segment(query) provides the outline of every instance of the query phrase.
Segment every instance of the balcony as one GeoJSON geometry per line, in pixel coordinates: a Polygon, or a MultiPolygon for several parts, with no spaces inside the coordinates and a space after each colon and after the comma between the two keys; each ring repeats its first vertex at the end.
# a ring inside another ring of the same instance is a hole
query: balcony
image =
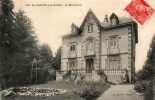
{"type": "Polygon", "coordinates": [[[71,51],[70,53],[69,51],[68,58],[76,58],[77,56],[75,51],[71,51]]]}
{"type": "Polygon", "coordinates": [[[108,48],[107,52],[109,52],[107,54],[111,55],[115,54],[119,54],[120,52],[119,48],[108,48]]]}

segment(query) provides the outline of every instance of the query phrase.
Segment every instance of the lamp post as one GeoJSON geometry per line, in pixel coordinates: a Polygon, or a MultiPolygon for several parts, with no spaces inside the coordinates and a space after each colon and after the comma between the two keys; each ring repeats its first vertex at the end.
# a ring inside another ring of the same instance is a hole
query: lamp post
{"type": "Polygon", "coordinates": [[[35,57],[32,63],[31,73],[30,78],[30,85],[32,83],[33,71],[35,71],[36,81],[36,85],[37,83],[37,75],[38,77],[37,72],[38,68],[37,67],[37,61],[35,57]]]}

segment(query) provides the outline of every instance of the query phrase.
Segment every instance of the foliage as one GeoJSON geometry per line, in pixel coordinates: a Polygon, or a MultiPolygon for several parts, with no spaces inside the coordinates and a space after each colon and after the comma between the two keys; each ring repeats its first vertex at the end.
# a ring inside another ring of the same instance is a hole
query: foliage
{"type": "Polygon", "coordinates": [[[41,44],[39,51],[39,55],[37,59],[40,61],[38,62],[39,64],[38,63],[39,67],[47,69],[47,68],[51,69],[52,67],[53,57],[54,59],[53,54],[50,48],[47,44],[43,44],[42,46],[41,44]]]}
{"type": "Polygon", "coordinates": [[[70,77],[71,73],[71,70],[68,71],[68,72],[63,75],[64,80],[65,79],[69,77],[70,77]]]}
{"type": "MultiPolygon", "coordinates": [[[[39,65],[40,63],[40,67],[49,67],[51,68],[53,57],[52,52],[48,46],[48,45],[43,44],[45,45],[39,46],[37,43],[36,35],[31,21],[25,14],[24,11],[20,10],[18,12],[14,13],[13,14],[12,8],[13,10],[13,2],[10,0],[3,0],[3,5],[4,17],[2,17],[2,21],[0,24],[1,28],[0,35],[0,74],[2,86],[3,89],[11,86],[22,85],[26,85],[30,83],[30,79],[32,64],[35,58],[39,58],[36,60],[40,60],[39,65]]],[[[48,71],[46,70],[44,71],[38,72],[38,79],[40,83],[45,82],[47,81],[45,76],[48,76],[48,71]]]]}
{"type": "Polygon", "coordinates": [[[53,60],[53,68],[56,70],[60,70],[61,68],[61,47],[59,47],[59,49],[57,51],[53,60]]]}
{"type": "Polygon", "coordinates": [[[32,84],[40,84],[46,83],[48,80],[49,73],[48,72],[46,69],[41,69],[37,71],[37,78],[36,78],[35,74],[36,74],[34,71],[32,79],[32,84]],[[37,79],[37,83],[36,83],[36,79],[37,79]]]}
{"type": "Polygon", "coordinates": [[[93,84],[89,82],[87,84],[86,82],[86,87],[85,87],[80,95],[82,97],[86,99],[87,100],[92,100],[98,97],[103,93],[97,89],[95,85],[96,84],[93,84]]]}
{"type": "MultiPolygon", "coordinates": [[[[0,23],[0,80],[1,84],[4,83],[8,83],[9,79],[9,75],[11,71],[7,69],[11,69],[10,68],[13,63],[12,59],[14,59],[13,55],[14,53],[14,49],[13,49],[15,44],[14,39],[14,34],[13,36],[14,32],[13,31],[15,27],[14,18],[14,14],[12,10],[13,8],[13,4],[12,0],[2,0],[2,8],[0,8],[1,9],[3,10],[3,15],[1,16],[0,23]],[[3,80],[4,78],[8,80],[3,80]]],[[[2,84],[2,88],[4,87],[2,84]]]]}
{"type": "Polygon", "coordinates": [[[145,93],[144,92],[146,88],[146,83],[143,81],[139,81],[141,82],[137,82],[135,85],[134,89],[139,92],[141,93],[145,93]]]}
{"type": "Polygon", "coordinates": [[[147,59],[144,66],[143,67],[142,74],[143,78],[142,76],[143,80],[146,80],[154,78],[153,77],[153,69],[154,65],[155,61],[154,63],[155,59],[155,34],[152,40],[152,44],[151,42],[150,47],[148,54],[147,55],[147,59]]]}
{"type": "Polygon", "coordinates": [[[149,85],[150,87],[150,83],[152,83],[153,76],[154,72],[152,71],[154,71],[155,57],[155,34],[152,40],[152,44],[151,42],[150,47],[148,54],[147,53],[147,58],[142,70],[138,71],[136,77],[137,75],[137,83],[135,85],[135,90],[139,92],[145,92],[148,87],[149,85]]]}

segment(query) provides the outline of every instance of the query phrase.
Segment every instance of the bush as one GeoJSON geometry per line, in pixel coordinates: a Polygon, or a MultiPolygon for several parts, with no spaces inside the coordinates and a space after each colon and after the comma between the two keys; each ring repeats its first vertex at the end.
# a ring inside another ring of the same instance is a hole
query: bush
{"type": "Polygon", "coordinates": [[[86,85],[85,89],[83,89],[82,93],[80,95],[81,97],[86,99],[87,100],[92,100],[98,97],[102,94],[102,91],[100,91],[96,88],[96,84],[90,83],[86,83],[86,85]]]}
{"type": "Polygon", "coordinates": [[[146,83],[143,81],[139,81],[139,82],[135,84],[134,88],[137,92],[144,93],[144,92],[146,88],[146,83]]]}

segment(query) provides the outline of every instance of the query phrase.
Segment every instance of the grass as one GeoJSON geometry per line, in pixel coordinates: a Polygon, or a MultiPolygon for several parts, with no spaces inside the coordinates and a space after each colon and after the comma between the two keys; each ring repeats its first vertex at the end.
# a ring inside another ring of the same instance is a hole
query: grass
{"type": "Polygon", "coordinates": [[[102,94],[104,92],[110,87],[110,85],[102,82],[80,82],[82,81],[76,82],[63,81],[57,82],[58,81],[53,81],[46,84],[36,85],[34,85],[28,87],[41,88],[49,88],[62,89],[70,91],[69,94],[63,95],[59,95],[51,97],[45,97],[29,96],[14,96],[1,99],[4,100],[86,100],[80,97],[80,93],[82,93],[87,87],[92,85],[94,88],[102,94]]]}
{"type": "Polygon", "coordinates": [[[66,96],[62,95],[64,96],[57,96],[49,97],[45,97],[31,96],[14,96],[10,97],[2,98],[2,100],[85,100],[77,95],[66,95],[68,96],[64,95],[66,96]]]}

